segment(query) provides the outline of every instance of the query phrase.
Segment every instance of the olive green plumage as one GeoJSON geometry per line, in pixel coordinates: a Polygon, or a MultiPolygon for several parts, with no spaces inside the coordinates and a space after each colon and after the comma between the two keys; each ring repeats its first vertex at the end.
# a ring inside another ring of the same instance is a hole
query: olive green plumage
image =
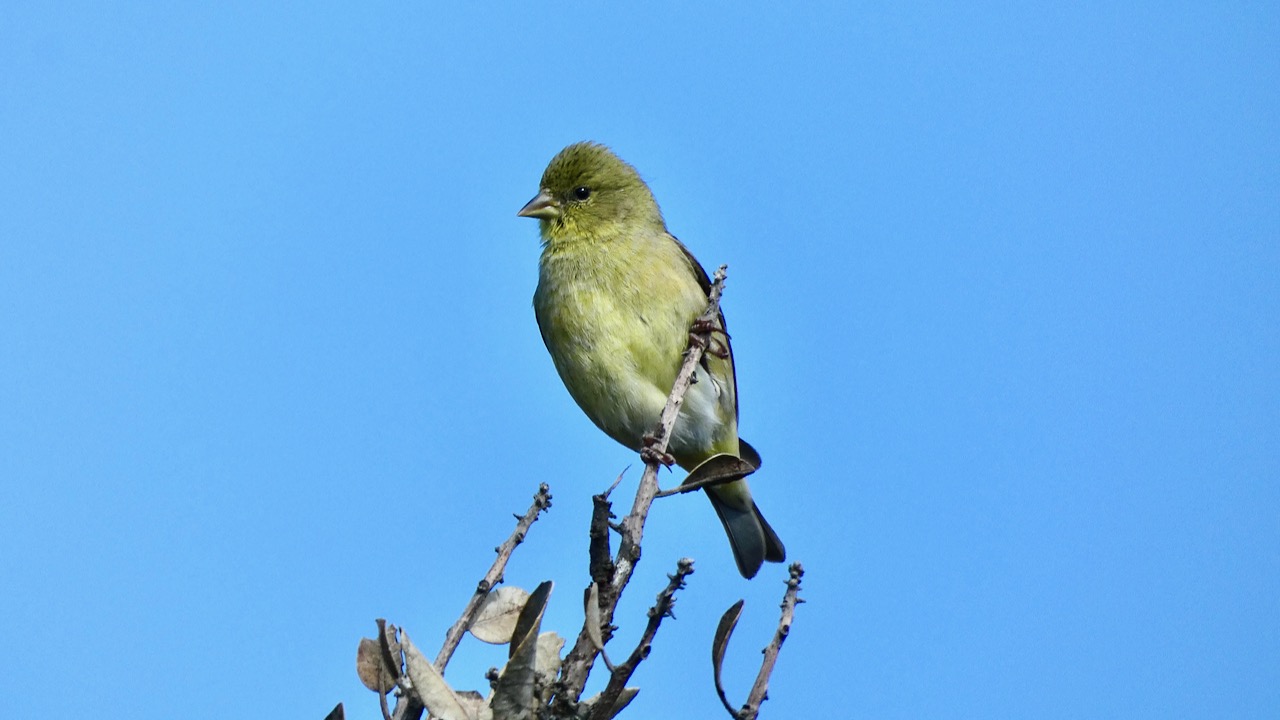
{"type": "MultiPolygon", "coordinates": [[[[608,435],[633,450],[641,449],[644,434],[654,429],[684,357],[690,325],[705,310],[710,283],[705,271],[682,244],[668,232],[655,199],[636,171],[601,144],[579,143],[565,148],[551,161],[543,175],[539,193],[518,214],[539,219],[543,245],[534,308],[544,342],[568,391],[590,419],[608,435]]],[[[728,351],[725,358],[708,352],[685,399],[667,448],[680,466],[689,470],[716,454],[730,454],[759,467],[759,455],[737,436],[737,390],[731,349],[726,336],[716,334],[716,341],[728,351]]],[[[785,549],[753,502],[745,478],[708,488],[708,495],[728,534],[739,570],[747,578],[754,576],[764,560],[782,562],[785,549]]]]}

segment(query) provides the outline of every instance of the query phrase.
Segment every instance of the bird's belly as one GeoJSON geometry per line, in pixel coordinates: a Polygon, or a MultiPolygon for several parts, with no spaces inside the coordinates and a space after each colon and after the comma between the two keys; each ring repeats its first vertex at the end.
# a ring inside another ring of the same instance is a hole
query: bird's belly
{"type": "MultiPolygon", "coordinates": [[[[535,307],[543,337],[562,381],[582,410],[604,432],[623,445],[638,451],[645,434],[655,429],[682,360],[690,323],[700,309],[695,305],[687,309],[669,302],[640,304],[602,292],[596,287],[542,282],[535,296],[535,307]]],[[[727,433],[718,407],[720,393],[713,379],[700,370],[699,381],[689,388],[668,449],[685,466],[687,459],[696,462],[710,454],[709,449],[727,433]]]]}
{"type": "Polygon", "coordinates": [[[639,449],[643,434],[654,426],[665,402],[666,393],[659,388],[659,379],[666,374],[656,361],[660,354],[635,326],[635,321],[623,321],[612,308],[601,308],[597,302],[576,307],[560,304],[546,317],[540,317],[547,346],[559,374],[572,397],[593,422],[614,439],[631,449],[639,449]]]}

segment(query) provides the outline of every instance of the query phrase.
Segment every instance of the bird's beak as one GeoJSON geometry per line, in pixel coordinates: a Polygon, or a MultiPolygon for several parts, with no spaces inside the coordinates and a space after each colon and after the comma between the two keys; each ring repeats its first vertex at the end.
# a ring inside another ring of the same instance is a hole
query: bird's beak
{"type": "Polygon", "coordinates": [[[540,193],[527,203],[516,214],[521,217],[530,217],[545,220],[551,220],[560,216],[561,212],[560,203],[544,188],[540,193]]]}

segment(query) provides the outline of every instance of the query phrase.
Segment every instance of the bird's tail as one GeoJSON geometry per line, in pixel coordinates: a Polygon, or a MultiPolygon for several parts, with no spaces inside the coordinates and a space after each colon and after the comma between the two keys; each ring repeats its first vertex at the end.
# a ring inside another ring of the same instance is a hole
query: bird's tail
{"type": "Polygon", "coordinates": [[[764,561],[781,562],[785,560],[785,549],[780,539],[765,519],[752,499],[744,479],[705,488],[707,494],[725,529],[739,570],[743,577],[749,579],[756,575],[764,561]]]}

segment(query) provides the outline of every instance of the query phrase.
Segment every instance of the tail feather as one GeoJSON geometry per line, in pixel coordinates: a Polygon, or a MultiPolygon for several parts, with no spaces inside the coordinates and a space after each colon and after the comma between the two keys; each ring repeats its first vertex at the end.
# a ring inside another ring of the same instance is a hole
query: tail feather
{"type": "Polygon", "coordinates": [[[760,512],[753,501],[753,509],[758,520],[762,528],[765,538],[765,553],[764,557],[766,561],[780,563],[785,561],[786,557],[786,553],[784,545],[774,530],[760,512]]]}
{"type": "Polygon", "coordinates": [[[785,559],[785,549],[781,541],[760,512],[755,503],[748,498],[750,508],[745,508],[726,493],[723,487],[708,488],[707,495],[723,525],[731,546],[738,569],[744,578],[750,579],[756,575],[764,561],[781,562],[785,559]]]}

